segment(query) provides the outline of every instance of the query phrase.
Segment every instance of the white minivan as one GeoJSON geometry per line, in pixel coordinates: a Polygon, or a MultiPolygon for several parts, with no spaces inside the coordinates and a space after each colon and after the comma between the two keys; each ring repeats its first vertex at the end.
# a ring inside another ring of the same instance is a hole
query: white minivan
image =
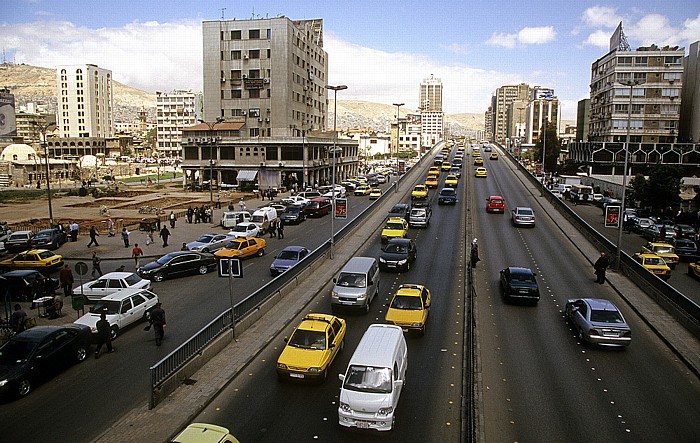
{"type": "Polygon", "coordinates": [[[339,307],[351,307],[363,309],[365,312],[369,312],[371,301],[379,294],[380,274],[378,263],[376,258],[372,257],[352,257],[344,266],[336,278],[332,279],[334,284],[331,296],[331,306],[333,310],[339,307]]]}
{"type": "Polygon", "coordinates": [[[271,222],[277,220],[277,213],[275,209],[271,207],[261,207],[253,212],[250,222],[254,223],[260,229],[260,233],[262,234],[266,233],[269,227],[271,222]]]}
{"type": "Polygon", "coordinates": [[[390,431],[394,424],[395,412],[404,383],[407,366],[407,346],[401,327],[387,324],[373,324],[368,327],[350,360],[345,374],[339,374],[339,378],[342,382],[339,398],[338,418],[340,426],[383,431],[390,431]]]}

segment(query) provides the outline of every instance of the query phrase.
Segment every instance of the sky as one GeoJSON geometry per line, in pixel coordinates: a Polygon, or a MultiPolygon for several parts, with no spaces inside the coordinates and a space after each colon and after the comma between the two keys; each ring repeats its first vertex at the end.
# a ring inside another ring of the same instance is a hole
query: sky
{"type": "Polygon", "coordinates": [[[589,97],[590,65],[608,52],[609,39],[620,21],[630,46],[667,45],[685,47],[687,53],[690,43],[700,40],[700,0],[611,1],[513,0],[407,0],[399,1],[368,0],[164,1],[4,0],[0,20],[0,45],[4,61],[53,68],[59,65],[91,63],[111,70],[116,81],[147,91],[202,90],[202,20],[288,17],[293,20],[323,18],[324,47],[329,59],[329,85],[347,84],[348,89],[338,93],[338,100],[363,100],[387,104],[403,102],[408,109],[417,109],[420,81],[433,76],[442,80],[444,113],[485,113],[495,89],[503,85],[524,82],[532,86],[552,87],[561,103],[562,119],[575,120],[577,100],[589,97]]]}

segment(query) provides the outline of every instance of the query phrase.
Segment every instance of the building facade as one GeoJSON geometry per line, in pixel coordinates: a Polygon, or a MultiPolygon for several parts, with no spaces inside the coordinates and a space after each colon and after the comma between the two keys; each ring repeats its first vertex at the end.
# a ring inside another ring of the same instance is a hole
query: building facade
{"type": "Polygon", "coordinates": [[[267,19],[203,21],[203,119],[210,122],[222,117],[228,121],[243,122],[245,127],[241,137],[301,137],[302,132],[326,129],[328,96],[326,87],[328,75],[328,55],[323,49],[323,22],[319,19],[291,21],[287,16],[267,19]]]}
{"type": "Polygon", "coordinates": [[[516,100],[528,102],[531,94],[531,88],[525,83],[520,84],[506,85],[502,86],[496,90],[493,111],[493,127],[494,141],[504,143],[509,137],[507,112],[508,114],[508,107],[516,100]]]}
{"type": "Polygon", "coordinates": [[[680,128],[679,139],[683,142],[691,142],[700,143],[700,40],[690,44],[689,55],[684,58],[684,64],[681,95],[682,99],[680,113],[680,128]]]}
{"type": "Polygon", "coordinates": [[[577,104],[577,117],[576,136],[575,141],[583,142],[584,141],[588,141],[588,117],[590,113],[590,99],[581,99],[577,104]]]}
{"type": "Polygon", "coordinates": [[[440,78],[435,78],[431,73],[431,77],[422,81],[420,85],[419,100],[419,105],[422,110],[433,112],[443,112],[443,86],[440,78]]]}
{"type": "Polygon", "coordinates": [[[161,157],[177,157],[181,155],[181,149],[182,129],[196,124],[201,115],[199,111],[201,108],[201,93],[189,91],[176,90],[168,93],[156,92],[156,117],[157,121],[156,138],[156,150],[161,157]]]}
{"type": "Polygon", "coordinates": [[[532,89],[532,99],[528,102],[526,128],[526,143],[533,143],[539,139],[546,122],[548,125],[555,124],[558,131],[560,121],[559,102],[554,94],[554,90],[537,86],[532,89]]]}
{"type": "Polygon", "coordinates": [[[112,72],[92,64],[84,65],[70,65],[57,67],[56,72],[58,105],[57,114],[57,124],[60,136],[76,138],[89,137],[110,137],[114,136],[113,109],[113,93],[112,72]]]}

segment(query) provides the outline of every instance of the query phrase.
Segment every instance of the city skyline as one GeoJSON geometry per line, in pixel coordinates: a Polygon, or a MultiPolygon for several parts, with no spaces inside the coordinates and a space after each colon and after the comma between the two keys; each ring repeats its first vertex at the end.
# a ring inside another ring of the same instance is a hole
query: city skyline
{"type": "Polygon", "coordinates": [[[329,84],[347,84],[348,88],[339,99],[368,101],[387,104],[404,101],[407,108],[417,109],[419,83],[432,75],[441,79],[444,87],[444,112],[449,113],[483,113],[489,105],[491,96],[501,85],[524,82],[530,85],[552,88],[562,104],[562,119],[575,120],[576,101],[589,97],[590,65],[608,52],[608,41],[620,20],[632,49],[652,44],[688,47],[694,41],[700,40],[700,6],[694,2],[661,0],[649,5],[617,7],[611,2],[576,4],[563,7],[553,0],[534,2],[469,2],[469,9],[460,1],[439,1],[428,4],[409,0],[397,4],[360,0],[353,3],[354,15],[348,15],[345,1],[271,1],[264,4],[243,0],[234,5],[223,2],[205,1],[196,3],[155,1],[125,6],[117,2],[11,0],[6,3],[6,13],[0,26],[0,42],[5,60],[50,68],[63,64],[93,63],[112,71],[116,81],[151,92],[184,89],[202,91],[202,21],[275,17],[283,15],[293,20],[321,18],[324,23],[324,48],[329,54],[329,84]]]}

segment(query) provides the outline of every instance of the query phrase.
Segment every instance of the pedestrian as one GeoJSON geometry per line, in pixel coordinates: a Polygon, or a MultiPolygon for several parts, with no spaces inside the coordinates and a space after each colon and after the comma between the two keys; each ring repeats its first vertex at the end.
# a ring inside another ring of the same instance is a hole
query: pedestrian
{"type": "Polygon", "coordinates": [[[155,332],[155,337],[156,345],[160,346],[162,341],[164,337],[164,329],[166,326],[166,321],[165,312],[162,308],[162,305],[159,301],[151,311],[150,318],[150,323],[153,327],[155,332]]]}
{"type": "Polygon", "coordinates": [[[77,222],[73,221],[72,221],[69,226],[69,232],[71,240],[71,242],[73,242],[77,241],[78,231],[79,233],[79,226],[77,222]]]}
{"type": "Polygon", "coordinates": [[[27,313],[25,312],[20,304],[14,304],[14,311],[11,315],[11,325],[15,333],[19,333],[25,330],[25,321],[27,317],[27,313]]]}
{"type": "Polygon", "coordinates": [[[195,207],[193,211],[194,217],[194,223],[196,224],[200,222],[200,211],[198,207],[195,207]]]}
{"type": "Polygon", "coordinates": [[[130,246],[129,237],[130,234],[126,227],[123,227],[121,233],[122,238],[124,243],[124,247],[127,248],[130,246]]]}
{"type": "Polygon", "coordinates": [[[102,273],[100,264],[101,260],[97,255],[97,251],[93,251],[92,256],[92,270],[91,274],[94,279],[96,277],[95,276],[96,271],[99,277],[100,277],[104,274],[102,273]]]}
{"type": "Polygon", "coordinates": [[[172,228],[174,228],[175,227],[176,217],[173,211],[172,210],[169,216],[170,226],[172,228]]]}
{"type": "Polygon", "coordinates": [[[662,225],[659,232],[659,240],[662,241],[662,242],[666,240],[666,229],[665,225],[662,225]]]}
{"type": "Polygon", "coordinates": [[[279,239],[283,239],[284,237],[284,221],[281,219],[280,218],[277,222],[277,236],[279,239]]]}
{"type": "Polygon", "coordinates": [[[271,220],[269,223],[268,230],[269,230],[270,238],[276,237],[276,224],[275,220],[271,220]]]}
{"type": "Polygon", "coordinates": [[[216,208],[219,209],[221,209],[221,201],[220,194],[217,194],[216,208]]]}
{"type": "Polygon", "coordinates": [[[142,250],[139,246],[138,243],[134,243],[136,244],[132,250],[132,257],[134,258],[135,262],[135,266],[138,271],[139,265],[139,257],[143,256],[144,254],[142,250]]]}
{"type": "Polygon", "coordinates": [[[100,246],[97,242],[96,237],[100,235],[96,231],[94,224],[90,229],[89,233],[90,239],[90,241],[88,245],[88,248],[92,246],[93,242],[95,246],[100,246]]]}
{"type": "Polygon", "coordinates": [[[605,276],[606,270],[609,265],[609,260],[605,253],[601,251],[600,256],[597,260],[594,265],[596,280],[597,283],[602,284],[605,282],[605,276]]]}
{"type": "Polygon", "coordinates": [[[470,260],[471,266],[472,268],[476,268],[478,261],[480,261],[478,247],[477,238],[474,238],[471,244],[470,260]]]}
{"type": "Polygon", "coordinates": [[[153,230],[150,225],[147,229],[146,238],[146,246],[150,245],[150,244],[154,243],[153,232],[153,230]]]}
{"type": "Polygon", "coordinates": [[[108,218],[107,223],[108,233],[108,237],[114,237],[115,235],[115,225],[114,221],[110,218],[108,218]]]}
{"type": "Polygon", "coordinates": [[[187,243],[183,242],[182,244],[181,251],[189,251],[189,246],[188,248],[187,243]]]}
{"type": "MultiPolygon", "coordinates": [[[[244,211],[246,209],[246,205],[243,198],[241,198],[239,203],[239,207],[240,211],[244,211]]],[[[262,191],[261,194],[262,196],[262,191]]]]}
{"type": "Polygon", "coordinates": [[[232,200],[230,200],[228,204],[228,209],[229,211],[233,211],[235,209],[232,200]]]}
{"type": "Polygon", "coordinates": [[[97,337],[97,345],[95,353],[95,359],[99,358],[100,352],[103,345],[106,344],[107,352],[110,353],[114,352],[115,350],[112,345],[111,334],[112,334],[111,327],[109,322],[106,318],[106,313],[102,312],[100,315],[100,320],[96,321],[97,337]]]}
{"type": "Polygon", "coordinates": [[[72,296],[72,286],[74,282],[74,277],[69,265],[66,263],[59,273],[59,280],[60,284],[64,291],[64,295],[66,298],[72,296]]]}
{"type": "Polygon", "coordinates": [[[163,247],[167,247],[168,245],[168,238],[171,234],[169,230],[164,225],[160,232],[159,236],[162,238],[163,242],[163,247]]]}
{"type": "Polygon", "coordinates": [[[187,222],[191,224],[193,220],[194,211],[193,210],[191,206],[189,206],[187,210],[187,222]]]}

